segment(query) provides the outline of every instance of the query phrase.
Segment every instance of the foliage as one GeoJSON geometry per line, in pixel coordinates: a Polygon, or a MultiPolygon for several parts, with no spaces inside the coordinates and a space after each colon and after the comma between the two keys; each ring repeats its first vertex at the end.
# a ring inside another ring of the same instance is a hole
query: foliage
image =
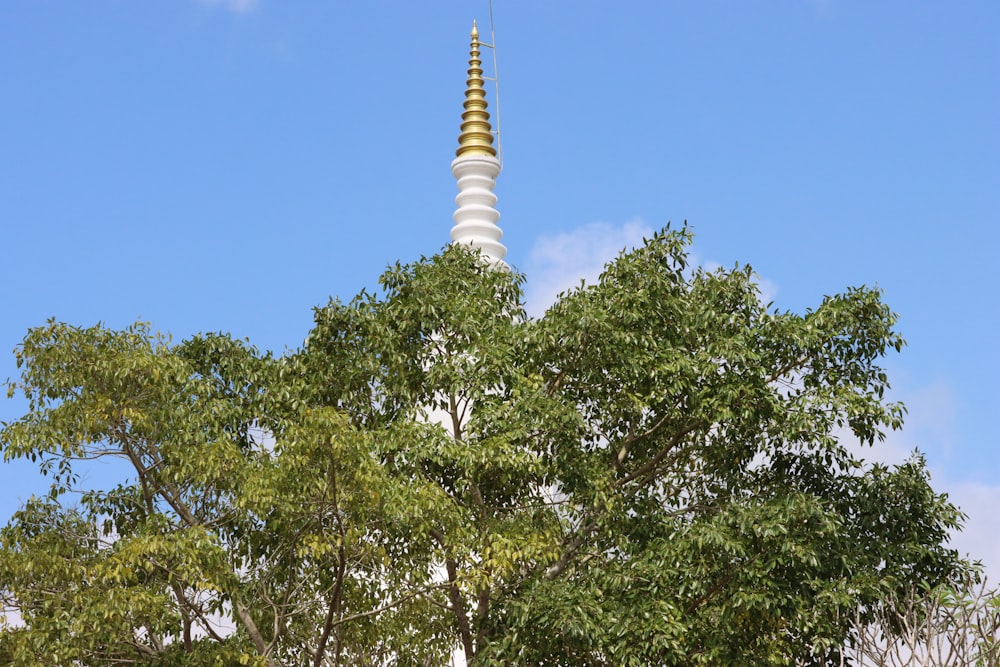
{"type": "Polygon", "coordinates": [[[902,423],[903,407],[883,400],[889,382],[878,361],[903,343],[877,290],[854,287],[802,315],[775,311],[762,303],[749,266],[710,271],[686,266],[690,232],[668,229],[609,264],[598,283],[568,292],[542,317],[529,320],[522,311],[521,275],[491,268],[464,248],[450,247],[434,258],[392,267],[381,278],[382,291],[317,309],[314,328],[302,348],[278,359],[224,335],[201,335],[175,345],[140,324],[123,331],[51,323],[29,332],[16,354],[22,377],[8,388],[26,395],[30,411],[0,432],[4,456],[34,459],[54,477],[51,496],[29,502],[0,534],[0,579],[5,606],[23,620],[0,634],[0,652],[17,665],[442,664],[458,646],[473,664],[590,665],[822,665],[843,646],[857,613],[871,614],[918,582],[941,583],[962,565],[943,542],[962,516],[931,488],[920,457],[896,468],[862,465],[844,444],[848,436],[873,445],[902,423]],[[78,489],[77,460],[120,459],[130,472],[112,489],[78,489]]]}

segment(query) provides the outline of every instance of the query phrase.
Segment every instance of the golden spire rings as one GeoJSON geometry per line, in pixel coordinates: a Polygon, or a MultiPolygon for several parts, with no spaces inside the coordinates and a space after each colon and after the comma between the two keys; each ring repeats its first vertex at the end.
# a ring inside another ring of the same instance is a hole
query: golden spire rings
{"type": "Polygon", "coordinates": [[[471,45],[467,84],[459,143],[459,147],[456,151],[457,156],[471,155],[496,156],[496,150],[493,145],[494,138],[489,120],[491,115],[487,112],[487,105],[485,94],[478,28],[474,22],[471,34],[471,45]]]}

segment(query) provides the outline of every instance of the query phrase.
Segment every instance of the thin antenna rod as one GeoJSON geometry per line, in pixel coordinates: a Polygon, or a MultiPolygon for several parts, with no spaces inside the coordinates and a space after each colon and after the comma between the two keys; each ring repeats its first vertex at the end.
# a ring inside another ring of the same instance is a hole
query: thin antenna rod
{"type": "Polygon", "coordinates": [[[499,76],[497,60],[497,55],[493,9],[493,1],[489,0],[489,11],[491,34],[491,42],[490,46],[492,50],[494,63],[493,78],[495,91],[496,121],[497,157],[501,164],[503,163],[503,153],[501,137],[501,120],[500,107],[499,84],[499,76]]]}

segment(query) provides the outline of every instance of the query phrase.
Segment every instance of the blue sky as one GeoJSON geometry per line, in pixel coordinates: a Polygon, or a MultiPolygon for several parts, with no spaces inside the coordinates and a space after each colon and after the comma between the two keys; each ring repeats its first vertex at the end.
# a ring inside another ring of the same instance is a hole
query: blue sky
{"type": "MultiPolygon", "coordinates": [[[[505,165],[497,190],[510,263],[528,273],[529,297],[536,308],[553,291],[593,272],[620,247],[669,222],[689,221],[696,233],[695,252],[702,263],[751,263],[779,308],[801,311],[851,284],[882,286],[910,345],[888,361],[896,396],[911,406],[907,429],[877,455],[892,460],[917,445],[927,453],[938,487],[950,491],[972,516],[959,545],[1000,568],[1000,454],[993,425],[998,398],[1000,134],[1000,4],[990,0],[848,2],[839,0],[712,1],[494,0],[505,165]]],[[[449,168],[456,143],[472,18],[489,25],[487,0],[308,2],[301,0],[175,0],[62,3],[9,0],[0,5],[0,313],[0,378],[15,375],[12,351],[28,328],[53,317],[76,324],[122,326],[140,318],[180,339],[198,331],[228,331],[276,352],[299,344],[310,327],[312,307],[372,286],[387,263],[433,253],[448,240],[455,187],[449,168]]],[[[0,466],[0,519],[40,484],[25,464],[0,466]]],[[[0,421],[16,418],[24,404],[0,400],[0,421]]]]}

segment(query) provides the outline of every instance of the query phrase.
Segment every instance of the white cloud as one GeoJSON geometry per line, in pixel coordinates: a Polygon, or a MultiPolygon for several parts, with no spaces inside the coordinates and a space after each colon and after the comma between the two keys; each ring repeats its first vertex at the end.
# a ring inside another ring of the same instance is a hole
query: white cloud
{"type": "Polygon", "coordinates": [[[983,563],[991,581],[1000,582],[1000,505],[1000,484],[988,484],[959,478],[944,472],[953,457],[961,455],[958,416],[958,393],[949,383],[938,381],[922,387],[899,392],[899,397],[907,407],[908,411],[903,430],[890,436],[886,442],[892,450],[899,451],[905,446],[910,450],[917,448],[928,455],[933,488],[949,495],[950,500],[968,516],[963,530],[952,537],[951,543],[961,554],[983,563]]]}
{"type": "Polygon", "coordinates": [[[886,440],[871,447],[862,447],[849,432],[841,433],[841,440],[859,457],[868,461],[894,465],[901,463],[917,448],[927,456],[932,486],[937,492],[948,494],[950,500],[968,516],[962,531],[952,536],[951,545],[962,555],[982,562],[991,582],[1000,582],[1000,505],[1000,485],[993,485],[953,478],[943,472],[943,467],[956,449],[958,429],[956,409],[957,397],[954,387],[944,382],[935,382],[924,386],[892,392],[891,400],[902,400],[908,410],[903,429],[888,434],[886,440]]]}
{"type": "Polygon", "coordinates": [[[901,399],[908,409],[903,434],[913,443],[910,448],[914,446],[946,461],[955,450],[958,430],[956,406],[958,399],[954,388],[949,383],[938,381],[916,389],[905,389],[901,394],[901,399]]]}
{"type": "Polygon", "coordinates": [[[252,12],[256,10],[259,4],[258,0],[198,0],[199,3],[210,7],[221,7],[234,13],[244,14],[252,12]]]}
{"type": "Polygon", "coordinates": [[[755,274],[756,276],[757,285],[760,291],[760,302],[766,305],[774,301],[778,291],[778,285],[772,281],[755,274]]]}
{"type": "Polygon", "coordinates": [[[528,313],[532,316],[539,316],[555,301],[558,294],[568,289],[579,285],[581,280],[595,282],[606,264],[625,248],[635,248],[654,233],[653,228],[638,219],[619,226],[603,223],[589,223],[572,231],[550,236],[542,236],[537,239],[532,249],[526,268],[528,278],[526,299],[528,313]]]}
{"type": "Polygon", "coordinates": [[[1000,485],[990,485],[973,482],[959,482],[941,485],[941,489],[949,494],[949,499],[967,514],[968,518],[963,531],[953,536],[951,543],[956,550],[974,560],[981,560],[991,581],[995,584],[1000,583],[1000,514],[997,510],[1000,506],[1000,485]]]}
{"type": "MultiPolygon", "coordinates": [[[[588,283],[596,282],[605,265],[623,250],[637,247],[654,234],[654,228],[640,220],[634,220],[617,226],[607,223],[588,223],[571,231],[549,236],[541,236],[536,239],[525,269],[528,279],[526,291],[527,311],[530,316],[539,316],[555,301],[558,294],[579,285],[582,280],[588,283]]],[[[761,302],[766,304],[772,301],[778,292],[778,286],[770,280],[756,276],[761,302]]],[[[702,261],[693,253],[690,258],[691,262],[708,270],[718,269],[722,265],[712,261],[702,261]]]]}
{"type": "Polygon", "coordinates": [[[910,457],[914,450],[919,450],[933,460],[944,461],[953,449],[957,432],[955,406],[956,399],[954,389],[945,382],[936,382],[920,387],[912,387],[901,390],[891,391],[887,396],[888,401],[902,401],[907,409],[902,430],[888,432],[885,442],[877,442],[871,447],[861,445],[846,428],[837,435],[857,457],[870,461],[891,465],[898,465],[910,457]]]}
{"type": "Polygon", "coordinates": [[[819,19],[828,17],[831,9],[832,0],[806,0],[806,4],[813,10],[814,17],[819,19]]]}

